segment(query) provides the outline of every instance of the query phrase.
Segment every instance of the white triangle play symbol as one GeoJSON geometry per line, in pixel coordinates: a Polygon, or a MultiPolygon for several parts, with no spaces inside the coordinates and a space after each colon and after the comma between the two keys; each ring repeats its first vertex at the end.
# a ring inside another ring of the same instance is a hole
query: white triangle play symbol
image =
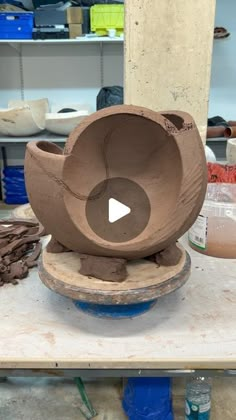
{"type": "Polygon", "coordinates": [[[119,220],[130,213],[131,211],[131,209],[127,206],[116,200],[117,199],[110,198],[109,201],[108,214],[108,218],[110,223],[113,223],[119,220]]]}

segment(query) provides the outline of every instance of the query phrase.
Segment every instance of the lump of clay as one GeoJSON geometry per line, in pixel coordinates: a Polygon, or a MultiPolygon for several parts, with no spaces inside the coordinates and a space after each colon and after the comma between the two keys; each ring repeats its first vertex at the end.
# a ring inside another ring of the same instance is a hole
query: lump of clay
{"type": "Polygon", "coordinates": [[[172,244],[164,250],[156,254],[155,253],[154,259],[155,257],[155,262],[160,266],[174,266],[178,264],[179,263],[182,256],[182,252],[181,251],[176,245],[177,244],[172,244]]]}
{"type": "Polygon", "coordinates": [[[57,253],[68,252],[69,250],[61,244],[55,239],[52,237],[47,245],[47,252],[52,253],[57,253]]]}
{"type": "Polygon", "coordinates": [[[104,257],[99,257],[87,255],[80,255],[81,266],[79,272],[83,275],[88,276],[95,277],[99,279],[113,282],[117,282],[125,280],[127,276],[126,263],[125,259],[112,258],[104,257]]]}

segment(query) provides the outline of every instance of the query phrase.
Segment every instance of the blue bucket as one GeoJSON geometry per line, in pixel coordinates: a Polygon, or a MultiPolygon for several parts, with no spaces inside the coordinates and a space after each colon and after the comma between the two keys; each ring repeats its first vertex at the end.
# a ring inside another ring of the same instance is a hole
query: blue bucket
{"type": "Polygon", "coordinates": [[[129,378],[124,391],[123,404],[123,409],[130,420],[173,420],[172,400],[171,395],[171,383],[170,378],[129,378]]]}

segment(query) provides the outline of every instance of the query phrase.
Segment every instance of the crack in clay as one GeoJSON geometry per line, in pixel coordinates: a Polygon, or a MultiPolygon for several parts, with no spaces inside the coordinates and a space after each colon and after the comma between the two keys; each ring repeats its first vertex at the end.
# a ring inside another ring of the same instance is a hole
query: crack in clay
{"type": "MultiPolygon", "coordinates": [[[[86,194],[77,193],[70,188],[64,181],[56,176],[45,167],[30,150],[30,156],[34,159],[36,163],[45,174],[58,185],[75,198],[82,201],[86,201],[87,200],[92,201],[98,199],[106,192],[109,182],[109,168],[107,156],[107,152],[108,146],[113,134],[120,128],[118,126],[114,129],[109,130],[105,137],[103,141],[103,155],[105,171],[105,179],[101,186],[101,189],[93,195],[94,194],[84,195],[86,194]]],[[[181,133],[184,131],[188,131],[192,129],[194,124],[190,123],[184,123],[182,129],[178,129],[170,120],[164,119],[165,128],[170,135],[175,134],[181,133]]],[[[78,160],[78,158],[75,154],[69,153],[71,154],[65,155],[69,157],[71,156],[78,160]]],[[[142,117],[145,112],[141,111],[140,113],[142,117]]],[[[129,118],[127,120],[129,121],[133,118],[129,118]]]]}
{"type": "MultiPolygon", "coordinates": [[[[107,134],[104,139],[103,144],[103,154],[105,170],[105,174],[106,178],[103,183],[100,191],[93,195],[88,195],[88,196],[83,194],[74,192],[64,181],[56,176],[52,173],[43,165],[42,164],[34,154],[30,151],[30,155],[35,161],[42,171],[48,175],[48,177],[54,181],[65,190],[70,194],[77,199],[84,201],[87,200],[95,200],[101,197],[105,192],[107,188],[109,181],[109,168],[107,158],[107,150],[109,142],[112,136],[116,130],[112,129],[107,134]]],[[[77,160],[77,156],[73,154],[66,155],[68,156],[73,156],[77,160]]]]}
{"type": "MultiPolygon", "coordinates": [[[[56,176],[45,167],[31,151],[29,152],[31,157],[32,157],[40,168],[47,176],[71,195],[77,199],[83,201],[89,200],[92,201],[98,199],[106,192],[109,182],[109,168],[107,156],[107,150],[111,139],[113,134],[120,128],[118,126],[114,129],[109,130],[105,137],[103,141],[103,155],[105,171],[105,179],[101,186],[101,189],[93,195],[93,194],[86,195],[84,194],[74,192],[64,181],[56,176]]],[[[165,119],[164,123],[166,129],[170,135],[180,132],[192,129],[193,127],[192,123],[187,124],[183,124],[183,129],[178,130],[171,121],[165,119]]],[[[71,154],[65,155],[69,157],[71,156],[78,160],[78,158],[75,154],[69,153],[71,154]]],[[[141,111],[141,116],[143,116],[145,112],[141,111]]],[[[133,118],[129,118],[128,121],[129,121],[133,118]]]]}
{"type": "MultiPolygon", "coordinates": [[[[109,168],[107,156],[107,151],[112,135],[121,127],[117,127],[108,131],[103,141],[103,155],[105,171],[105,179],[101,186],[101,189],[93,195],[93,194],[86,195],[84,194],[74,192],[64,181],[56,176],[47,169],[38,159],[31,151],[29,152],[31,157],[32,157],[43,172],[52,180],[58,185],[71,195],[77,199],[83,201],[87,200],[92,201],[98,199],[106,192],[109,182],[109,168]]],[[[165,127],[169,134],[176,134],[180,132],[192,129],[193,127],[192,123],[187,124],[183,124],[183,129],[178,130],[171,121],[165,119],[165,127]]],[[[71,156],[78,160],[78,158],[76,155],[72,153],[65,155],[69,157],[71,156]]],[[[135,120],[135,118],[128,117],[126,121],[135,120]]],[[[140,112],[141,116],[145,115],[143,111],[140,112]]]]}

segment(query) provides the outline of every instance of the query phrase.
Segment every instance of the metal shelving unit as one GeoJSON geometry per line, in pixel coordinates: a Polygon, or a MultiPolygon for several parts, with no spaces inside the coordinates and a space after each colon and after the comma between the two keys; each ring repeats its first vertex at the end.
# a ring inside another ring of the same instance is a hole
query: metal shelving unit
{"type": "Polygon", "coordinates": [[[218,162],[219,161],[225,161],[226,159],[226,155],[227,139],[223,137],[218,137],[220,138],[210,138],[206,140],[206,144],[212,149],[216,156],[218,162]]]}
{"type": "Polygon", "coordinates": [[[124,39],[121,37],[110,38],[108,37],[100,37],[86,36],[82,36],[84,37],[79,37],[75,39],[52,39],[42,40],[24,39],[20,40],[14,39],[0,39],[0,44],[24,44],[43,45],[48,44],[52,45],[57,44],[74,44],[95,43],[123,43],[124,39]]]}
{"type": "MultiPolygon", "coordinates": [[[[69,45],[73,46],[90,44],[97,44],[99,51],[100,61],[99,59],[100,75],[100,86],[103,87],[104,83],[104,51],[103,44],[117,44],[122,45],[124,41],[124,37],[116,37],[114,38],[93,36],[82,36],[75,39],[50,39],[44,40],[22,39],[0,39],[0,45],[8,45],[13,48],[17,52],[19,63],[20,91],[21,100],[25,100],[25,85],[24,62],[23,57],[24,59],[23,49],[29,46],[37,46],[37,48],[48,46],[62,46],[69,45]]],[[[5,146],[13,144],[22,144],[36,140],[46,140],[58,143],[63,143],[66,141],[66,137],[54,135],[50,133],[44,132],[31,137],[9,137],[0,134],[0,145],[5,146]]]]}
{"type": "Polygon", "coordinates": [[[0,139],[0,144],[21,144],[27,143],[33,141],[44,141],[44,140],[57,143],[65,143],[67,137],[63,136],[56,135],[46,132],[44,132],[37,135],[28,137],[13,137],[1,136],[0,139]]]}

